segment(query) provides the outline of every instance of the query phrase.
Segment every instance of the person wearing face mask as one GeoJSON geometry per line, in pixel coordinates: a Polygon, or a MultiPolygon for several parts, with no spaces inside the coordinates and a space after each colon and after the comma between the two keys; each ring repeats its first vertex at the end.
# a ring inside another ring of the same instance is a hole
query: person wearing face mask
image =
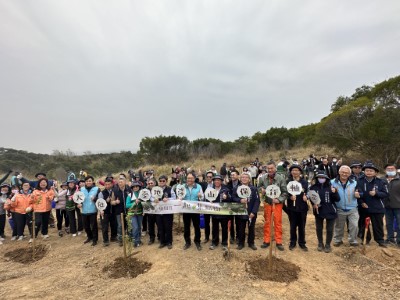
{"type": "Polygon", "coordinates": [[[332,160],[330,164],[331,165],[333,174],[332,174],[334,177],[335,179],[338,175],[338,171],[341,165],[342,161],[340,158],[338,161],[338,158],[334,156],[333,155],[332,160]]]}
{"type": "Polygon", "coordinates": [[[316,231],[318,242],[317,251],[323,251],[327,253],[331,252],[331,243],[333,236],[333,230],[336,218],[337,218],[337,211],[336,204],[339,200],[338,194],[336,189],[332,187],[329,178],[323,170],[319,170],[316,175],[316,183],[310,187],[310,190],[313,190],[317,192],[321,201],[319,205],[313,205],[313,212],[315,217],[316,231]],[[326,232],[325,245],[323,242],[323,231],[324,219],[326,223],[326,232]]]}
{"type": "Polygon", "coordinates": [[[275,162],[271,161],[266,165],[267,173],[259,179],[258,191],[262,193],[262,198],[265,202],[264,203],[264,234],[263,243],[260,248],[268,248],[271,242],[271,238],[270,225],[273,208],[275,207],[274,214],[274,234],[277,250],[284,251],[282,240],[282,216],[283,204],[287,197],[287,186],[285,177],[284,177],[277,173],[277,168],[275,162]],[[278,198],[273,199],[266,196],[266,188],[270,185],[276,185],[280,188],[281,194],[278,198]]]}
{"type": "Polygon", "coordinates": [[[394,220],[396,220],[398,225],[400,222],[400,176],[396,172],[396,164],[387,164],[385,167],[386,174],[383,180],[387,184],[389,195],[385,200],[385,216],[386,222],[387,236],[386,243],[390,243],[396,245],[400,248],[400,230],[398,226],[396,229],[397,234],[395,240],[394,231],[394,220]]]}
{"type": "MultiPolygon", "coordinates": [[[[380,170],[370,161],[365,163],[362,169],[365,173],[365,177],[357,181],[357,188],[355,195],[358,200],[360,205],[366,210],[366,216],[371,218],[374,239],[380,247],[386,247],[384,240],[383,219],[385,212],[385,208],[382,200],[389,196],[386,183],[382,179],[375,177],[380,170]]],[[[371,240],[371,236],[369,233],[366,238],[367,244],[371,240]]]]}

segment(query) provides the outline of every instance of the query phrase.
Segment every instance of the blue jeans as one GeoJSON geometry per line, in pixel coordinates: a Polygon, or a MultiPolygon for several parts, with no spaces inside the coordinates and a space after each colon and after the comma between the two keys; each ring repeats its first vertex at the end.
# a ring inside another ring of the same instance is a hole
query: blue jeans
{"type": "MultiPolygon", "coordinates": [[[[117,228],[117,240],[120,242],[122,242],[122,226],[121,217],[119,213],[117,216],[116,214],[117,228]]],[[[124,216],[124,221],[125,219],[125,214],[124,216]]],[[[125,228],[126,230],[126,225],[125,228]]]]}
{"type": "Polygon", "coordinates": [[[137,245],[141,243],[141,228],[143,217],[142,215],[133,215],[135,216],[131,216],[132,231],[131,233],[132,241],[133,239],[135,245],[137,245]]]}
{"type": "MultiPolygon", "coordinates": [[[[395,218],[398,225],[400,221],[400,209],[398,208],[392,209],[394,208],[386,208],[385,214],[386,222],[387,236],[387,240],[393,240],[394,238],[394,220],[395,218]]],[[[397,235],[396,239],[398,244],[400,244],[400,230],[398,226],[396,229],[397,235]]]]}

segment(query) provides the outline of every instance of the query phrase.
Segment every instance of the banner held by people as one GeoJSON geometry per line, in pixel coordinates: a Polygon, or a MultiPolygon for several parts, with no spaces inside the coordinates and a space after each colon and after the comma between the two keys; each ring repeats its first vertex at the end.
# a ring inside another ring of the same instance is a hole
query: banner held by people
{"type": "Polygon", "coordinates": [[[194,213],[202,214],[225,215],[247,215],[246,204],[238,203],[213,203],[201,201],[172,200],[169,200],[165,202],[154,203],[152,206],[143,206],[144,213],[151,214],[161,214],[194,213]]]}

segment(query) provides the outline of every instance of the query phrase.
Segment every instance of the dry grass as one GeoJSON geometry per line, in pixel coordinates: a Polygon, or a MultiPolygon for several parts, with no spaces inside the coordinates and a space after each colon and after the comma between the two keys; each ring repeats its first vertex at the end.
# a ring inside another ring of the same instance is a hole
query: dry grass
{"type": "MultiPolygon", "coordinates": [[[[210,169],[211,165],[215,165],[218,172],[224,161],[228,166],[232,164],[236,166],[236,168],[241,169],[246,166],[248,167],[250,162],[253,162],[257,156],[261,162],[265,163],[271,160],[278,161],[283,157],[290,159],[290,157],[297,158],[300,162],[303,158],[307,158],[312,152],[318,157],[327,155],[330,157],[334,155],[339,156],[331,149],[324,146],[314,146],[312,147],[308,147],[293,149],[287,151],[283,150],[265,151],[259,151],[253,154],[228,154],[221,158],[217,157],[212,159],[199,157],[195,157],[191,160],[184,163],[179,164],[179,166],[183,166],[191,169],[200,174],[206,170],[210,169]]],[[[171,173],[171,169],[176,166],[173,164],[165,164],[161,165],[146,165],[138,167],[136,170],[154,170],[157,175],[165,174],[167,175],[171,173]]],[[[128,170],[124,170],[123,173],[127,173],[128,170]]],[[[344,161],[347,157],[343,157],[344,161]]]]}

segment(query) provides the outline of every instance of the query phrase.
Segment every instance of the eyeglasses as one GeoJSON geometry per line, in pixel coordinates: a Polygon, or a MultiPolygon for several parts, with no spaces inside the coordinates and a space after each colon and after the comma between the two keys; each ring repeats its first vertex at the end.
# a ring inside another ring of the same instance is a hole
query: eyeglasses
{"type": "Polygon", "coordinates": [[[159,182],[166,182],[166,180],[159,180],[159,182]]]}
{"type": "Polygon", "coordinates": [[[352,168],[358,169],[361,169],[363,167],[359,166],[356,166],[352,168]]]}

